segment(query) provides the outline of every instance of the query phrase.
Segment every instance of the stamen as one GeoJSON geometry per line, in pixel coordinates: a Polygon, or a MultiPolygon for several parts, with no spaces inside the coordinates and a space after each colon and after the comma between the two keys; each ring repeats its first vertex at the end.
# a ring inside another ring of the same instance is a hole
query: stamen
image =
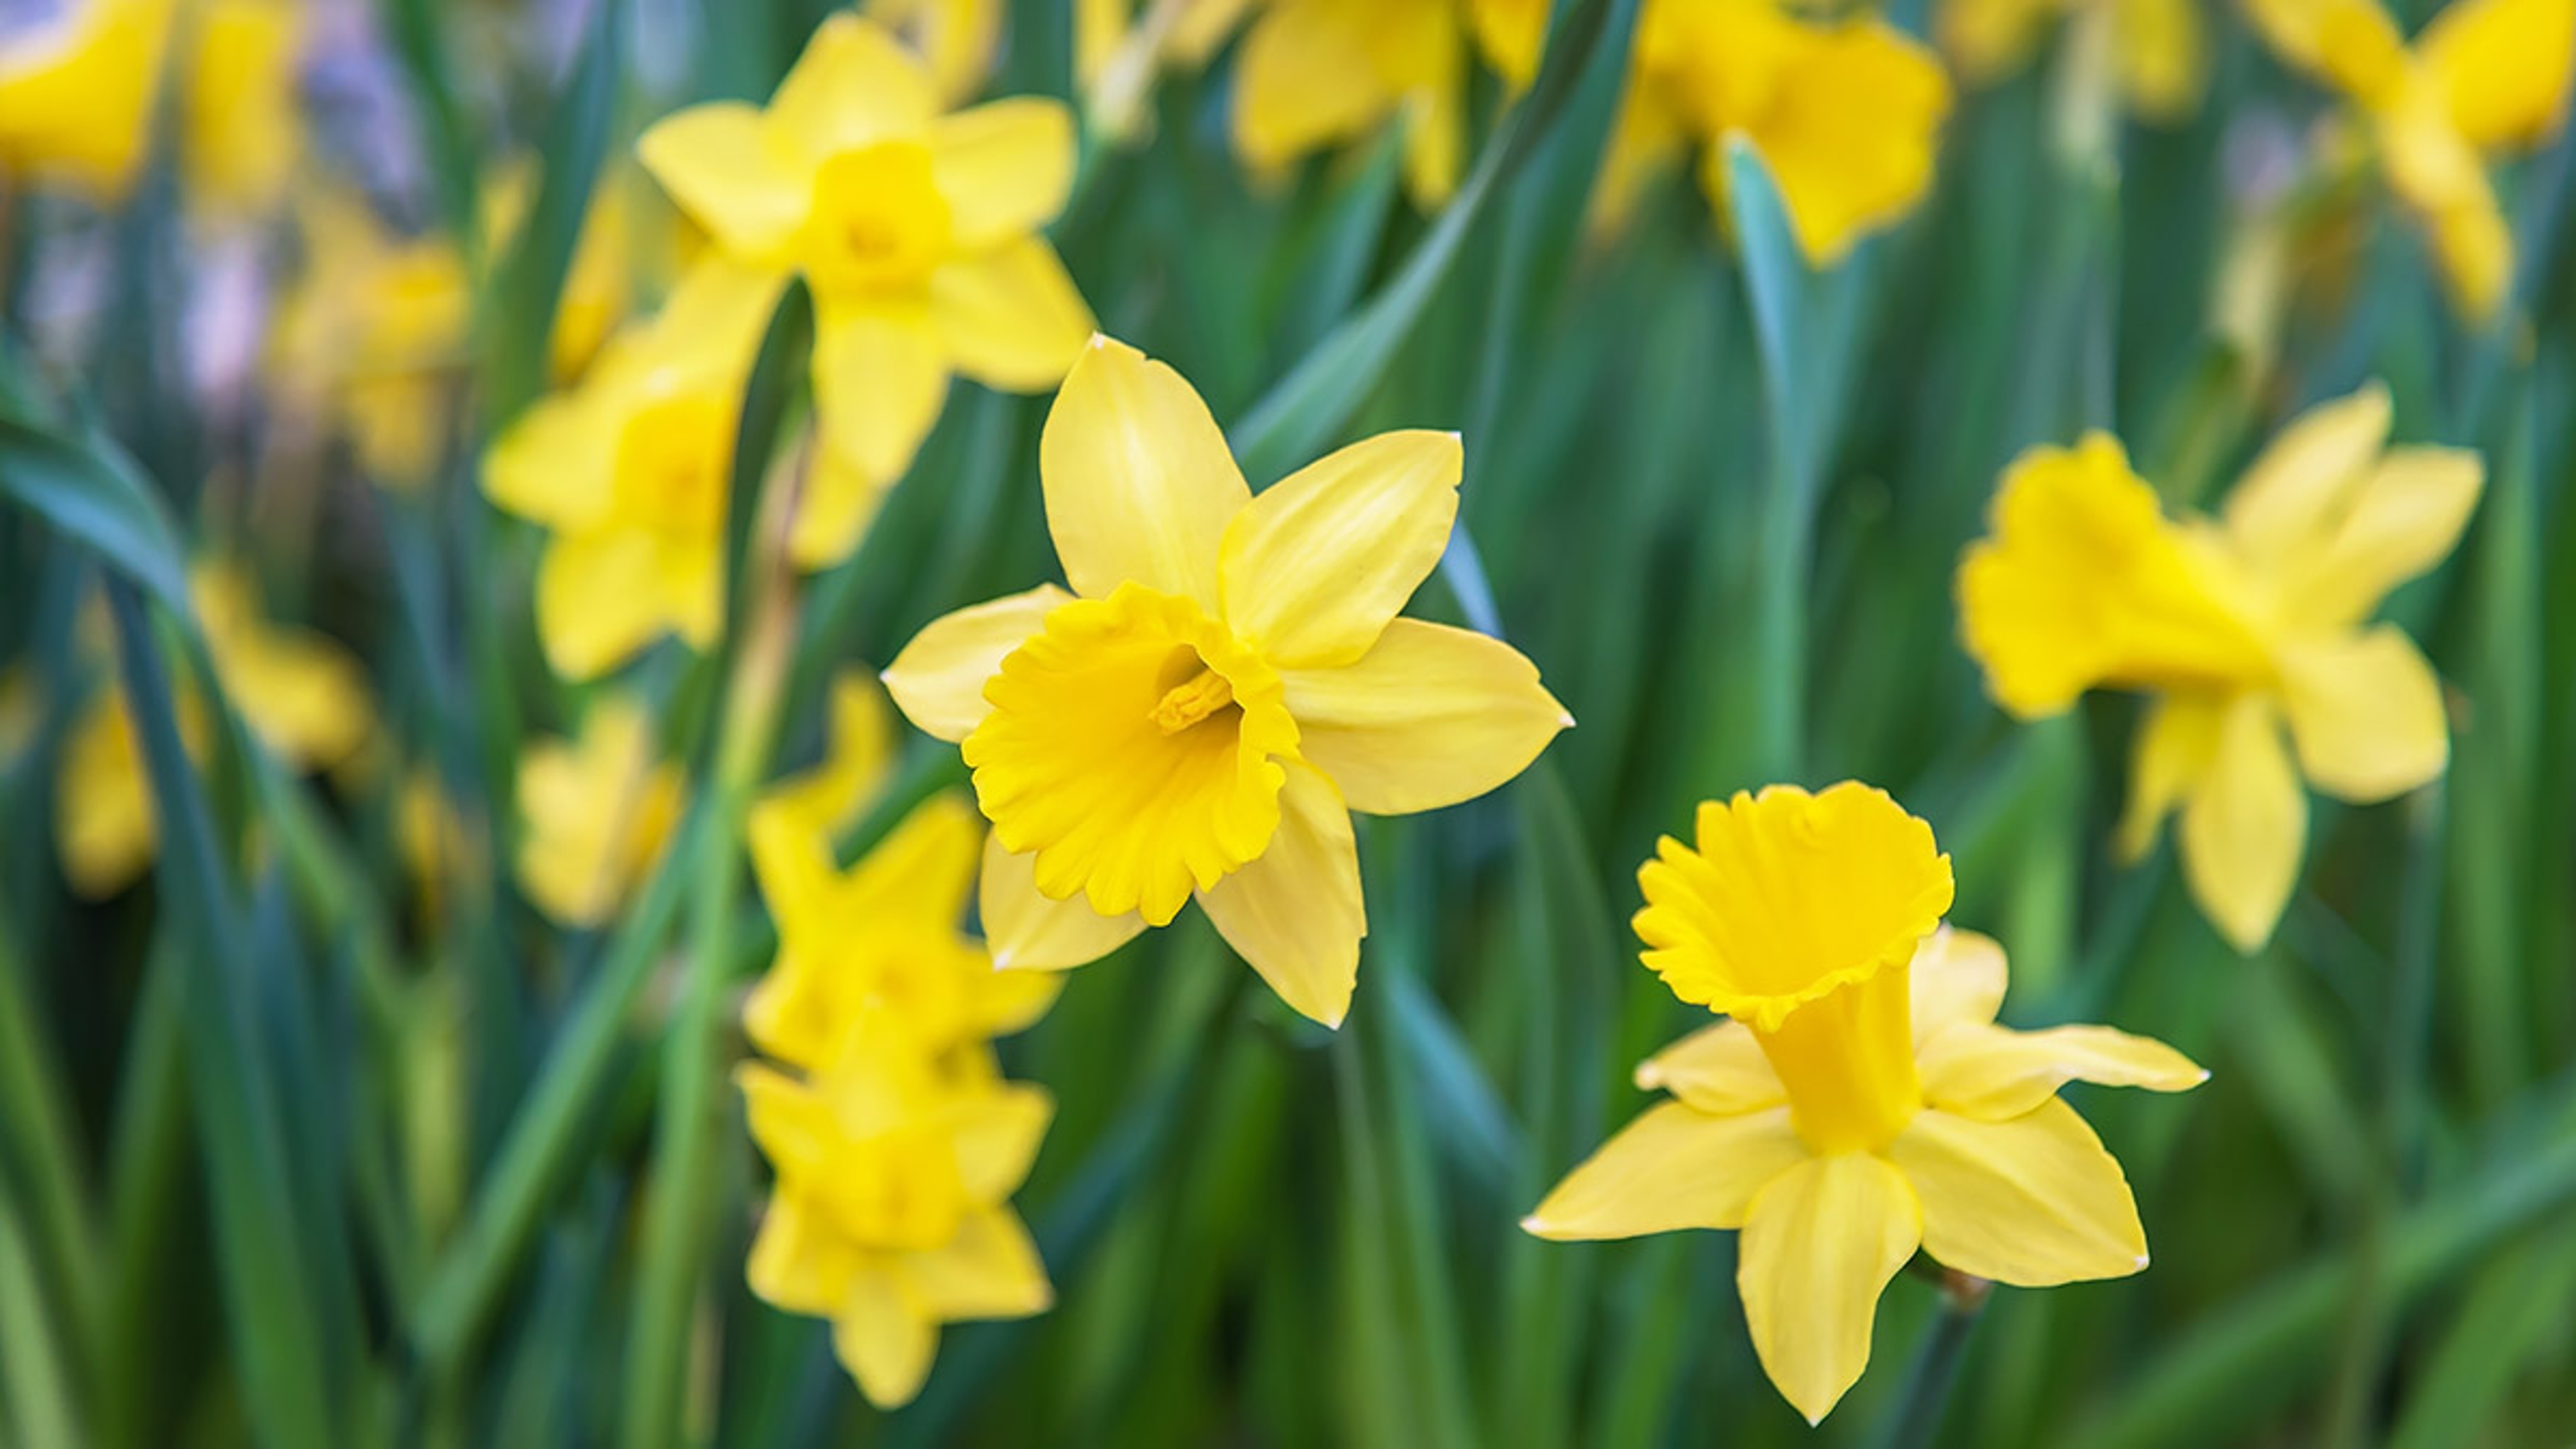
{"type": "Polygon", "coordinates": [[[1232,686],[1225,676],[1203,666],[1195,676],[1165,693],[1149,716],[1167,735],[1180,733],[1233,702],[1232,686]]]}

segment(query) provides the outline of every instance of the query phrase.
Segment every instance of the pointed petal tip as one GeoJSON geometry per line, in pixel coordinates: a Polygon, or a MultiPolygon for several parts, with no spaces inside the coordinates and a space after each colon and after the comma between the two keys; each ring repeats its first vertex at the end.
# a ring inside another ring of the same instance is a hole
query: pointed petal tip
{"type": "Polygon", "coordinates": [[[2148,1267],[2150,1262],[2150,1255],[2142,1252],[2134,1260],[2133,1268],[2141,1271],[2148,1267]]]}
{"type": "Polygon", "coordinates": [[[1547,1234],[1548,1223],[1534,1213],[1522,1218],[1519,1223],[1521,1230],[1533,1236],[1544,1238],[1547,1234]]]}
{"type": "Polygon", "coordinates": [[[1570,729],[1576,726],[1577,722],[1571,712],[1560,709],[1559,729],[1570,729]]]}
{"type": "Polygon", "coordinates": [[[1637,1065],[1631,1073],[1632,1085],[1641,1090],[1654,1090],[1663,1085],[1664,1077],[1656,1062],[1650,1059],[1637,1065]]]}

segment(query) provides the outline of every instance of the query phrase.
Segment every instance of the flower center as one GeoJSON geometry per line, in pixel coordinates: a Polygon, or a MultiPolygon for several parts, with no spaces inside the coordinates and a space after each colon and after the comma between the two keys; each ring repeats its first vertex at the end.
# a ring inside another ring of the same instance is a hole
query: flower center
{"type": "Polygon", "coordinates": [[[837,295],[911,290],[923,285],[948,250],[952,235],[950,209],[936,186],[928,148],[915,142],[885,142],[835,154],[819,167],[800,249],[803,270],[817,291],[837,295]]]}
{"type": "Polygon", "coordinates": [[[712,538],[722,527],[733,445],[734,419],[727,402],[701,393],[664,398],[648,405],[629,418],[620,436],[614,485],[621,515],[657,532],[689,538],[712,538]]]}
{"type": "Polygon", "coordinates": [[[1128,582],[1105,600],[1076,600],[1052,611],[1041,630],[1008,656],[984,691],[994,710],[963,745],[982,807],[1006,850],[1035,853],[1036,884],[1052,900],[1082,894],[1104,916],[1139,910],[1152,925],[1167,924],[1194,889],[1206,889],[1263,852],[1277,827],[1283,771],[1275,760],[1294,756],[1298,737],[1275,672],[1194,602],[1128,582]]]}
{"type": "Polygon", "coordinates": [[[1892,1141],[1922,1106],[1910,1021],[1910,966],[1896,964],[1792,1009],[1772,1031],[1754,1026],[1756,1039],[1787,1091],[1793,1126],[1820,1153],[1880,1149],[1892,1141]]]}
{"type": "Polygon", "coordinates": [[[922,1123],[899,1127],[871,1138],[852,1142],[849,1160],[815,1176],[814,1187],[836,1224],[852,1239],[871,1248],[894,1250],[933,1249],[953,1239],[966,1208],[965,1193],[950,1136],[936,1124],[922,1123]]]}

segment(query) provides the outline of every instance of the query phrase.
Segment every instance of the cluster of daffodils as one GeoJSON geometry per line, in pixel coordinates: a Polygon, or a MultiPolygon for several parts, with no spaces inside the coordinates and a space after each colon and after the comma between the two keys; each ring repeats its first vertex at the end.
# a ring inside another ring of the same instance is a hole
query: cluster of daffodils
{"type": "Polygon", "coordinates": [[[2032,1287],[2127,1276],[2147,1266],[2146,1240],[2121,1167],[2057,1091],[2070,1080],[2185,1091],[2207,1074],[2166,1045],[2092,1025],[2019,1032],[1995,1022],[2006,990],[2006,956],[1992,939],[1943,925],[1954,883],[1929,827],[1878,790],[1849,781],[1815,794],[1787,785],[1700,806],[1691,845],[1667,837],[1638,873],[1646,904],[1634,919],[1646,961],[1679,998],[1731,1018],[1687,1036],[1637,1068],[1637,1085],[1669,1093],[1578,1167],[1523,1222],[1527,1231],[1551,1239],[1604,1239],[1696,1228],[1740,1231],[1738,1285],[1752,1342],[1771,1382],[1811,1422],[1820,1422],[1865,1370],[1877,1298],[1917,1251],[1974,1279],[2032,1287]]]}
{"type": "Polygon", "coordinates": [[[2247,13],[2264,41],[2286,63],[2329,87],[2351,105],[2388,188],[2425,229],[2457,310],[2474,323],[2494,318],[2506,297],[2514,266],[2513,241],[2488,171],[2495,159],[2534,149],[2565,126],[2576,69],[2576,0],[2451,0],[2410,43],[2379,0],[2245,0],[2247,13]]]}
{"type": "Polygon", "coordinates": [[[2440,683],[2417,647],[2396,625],[2366,622],[2388,592],[2449,554],[2478,500],[2484,471],[2476,454],[2442,447],[2389,447],[2389,395],[2376,385],[2305,413],[2257,458],[2216,519],[2170,518],[2114,437],[2092,433],[2073,448],[2035,447],[2009,467],[1993,504],[1991,536],[1966,550],[1956,580],[1963,637],[1999,705],[2024,720],[2062,712],[2088,689],[2145,690],[2154,701],[2139,730],[2121,847],[2134,858],[2150,848],[2166,816],[2179,812],[2182,863],[2193,894],[2218,930],[2243,952],[2269,939],[2298,879],[2308,810],[2299,779],[2356,804],[2384,800],[2437,779],[2448,762],[2448,730],[2440,683]]]}
{"type": "Polygon", "coordinates": [[[991,833],[981,872],[981,914],[1001,966],[1047,970],[1090,963],[1196,900],[1220,933],[1292,1008],[1336,1026],[1350,1004],[1366,921],[1350,811],[1403,815],[1473,799],[1517,775],[1571,719],[1522,655],[1491,637],[1398,615],[1444,552],[1455,514],[1463,451],[1455,433],[1393,432],[1351,444],[1253,495],[1203,401],[1171,368],[1102,336],[1071,370],[1043,428],[1040,463],[1047,519],[1070,591],[1051,584],[958,611],[925,627],[884,675],[896,703],[923,731],[960,744],[991,833]]]}
{"type": "Polygon", "coordinates": [[[836,685],[833,750],[822,767],[773,791],[754,809],[749,830],[759,885],[778,928],[778,957],[745,1004],[745,1032],[767,1059],[738,1069],[752,1136],[775,1170],[775,1185],[746,1270],[753,1291],[781,1310],[830,1319],[835,1352],[871,1401],[888,1408],[912,1399],[932,1363],[942,1323],[1031,1315],[1049,1307],[1052,1289],[1029,1233],[1008,1202],[1030,1169],[1053,1110],[1043,1089],[1002,1079],[989,1040],[1030,1025],[1053,1003],[1058,977],[996,971],[983,943],[961,928],[981,853],[983,826],[963,797],[944,793],[922,804],[849,870],[835,866],[835,837],[880,791],[888,732],[884,699],[871,682],[853,679],[836,685]]]}
{"type": "Polygon", "coordinates": [[[1913,209],[1929,188],[1951,88],[1935,56],[1875,15],[1824,19],[1779,0],[1647,0],[1637,22],[1627,86],[1592,204],[1596,231],[1625,226],[1644,181],[1696,146],[1700,184],[1721,216],[1726,215],[1730,143],[1746,143],[1761,157],[1780,191],[1795,239],[1812,264],[1831,265],[1861,238],[1913,209]]]}

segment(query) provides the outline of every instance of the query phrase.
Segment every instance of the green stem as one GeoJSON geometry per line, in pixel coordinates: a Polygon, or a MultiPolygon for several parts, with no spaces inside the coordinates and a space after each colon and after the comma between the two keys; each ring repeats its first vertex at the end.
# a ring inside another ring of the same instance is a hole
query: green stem
{"type": "Polygon", "coordinates": [[[1936,1441],[1946,1407],[1963,1363],[1967,1342],[1991,1293],[1992,1283],[1947,1269],[1934,1271],[1942,1293],[1938,1314],[1918,1346],[1901,1397],[1879,1427],[1878,1442],[1882,1449],[1920,1449],[1936,1441]]]}
{"type": "Polygon", "coordinates": [[[105,1361],[105,1273],[84,1192],[85,1176],[73,1145],[75,1136],[59,1063],[39,1029],[24,964],[10,935],[0,932],[0,1122],[6,1123],[8,1148],[0,1171],[23,1182],[20,1228],[40,1250],[36,1260],[59,1284],[77,1370],[92,1377],[105,1361]]]}

